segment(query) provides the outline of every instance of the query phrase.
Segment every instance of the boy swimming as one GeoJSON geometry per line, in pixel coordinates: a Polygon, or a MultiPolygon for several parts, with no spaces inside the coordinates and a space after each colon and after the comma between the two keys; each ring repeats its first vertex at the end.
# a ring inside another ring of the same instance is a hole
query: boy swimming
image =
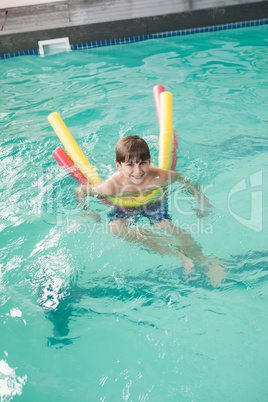
{"type": "MultiPolygon", "coordinates": [[[[182,260],[183,267],[187,270],[191,270],[196,262],[204,274],[209,277],[211,284],[215,287],[219,284],[226,274],[218,261],[203,255],[202,250],[189,233],[172,224],[168,211],[166,196],[157,202],[127,209],[115,208],[109,215],[110,221],[109,226],[111,233],[125,238],[131,241],[138,242],[161,254],[170,254],[176,256],[182,260]],[[127,224],[130,218],[137,218],[144,215],[153,224],[163,230],[161,234],[153,232],[144,228],[134,229],[127,224]]],[[[116,146],[116,164],[117,172],[103,182],[93,185],[83,185],[76,189],[79,204],[83,205],[85,196],[96,196],[105,197],[109,196],[130,197],[141,196],[157,188],[164,188],[169,184],[176,181],[181,183],[182,190],[194,196],[200,203],[201,207],[200,212],[204,215],[211,206],[207,198],[202,192],[199,186],[192,184],[176,171],[167,171],[151,165],[151,159],[149,147],[145,140],[136,135],[130,135],[120,139],[116,146]]]]}

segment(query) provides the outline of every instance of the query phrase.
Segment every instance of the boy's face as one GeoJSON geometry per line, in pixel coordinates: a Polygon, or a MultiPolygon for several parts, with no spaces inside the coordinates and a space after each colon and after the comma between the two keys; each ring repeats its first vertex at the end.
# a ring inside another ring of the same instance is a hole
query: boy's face
{"type": "Polygon", "coordinates": [[[150,163],[150,159],[142,161],[136,162],[138,161],[129,160],[126,162],[121,162],[123,163],[116,162],[116,166],[117,168],[128,182],[136,185],[140,185],[143,183],[149,172],[150,163]]]}

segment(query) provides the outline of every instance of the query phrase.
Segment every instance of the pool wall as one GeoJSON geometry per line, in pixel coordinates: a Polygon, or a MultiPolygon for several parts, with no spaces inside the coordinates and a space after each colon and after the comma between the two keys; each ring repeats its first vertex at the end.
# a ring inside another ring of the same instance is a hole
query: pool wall
{"type": "MultiPolygon", "coordinates": [[[[8,10],[0,10],[2,30],[0,32],[0,55],[1,59],[27,54],[39,54],[38,47],[38,41],[64,37],[69,37],[72,49],[81,49],[135,42],[148,39],[184,35],[195,33],[237,28],[267,24],[268,20],[268,1],[248,2],[234,5],[214,6],[220,3],[215,2],[213,8],[193,9],[189,1],[182,7],[180,12],[136,18],[115,19],[114,15],[108,21],[109,6],[105,11],[106,15],[102,15],[98,22],[78,25],[79,21],[85,22],[86,18],[80,19],[71,18],[71,13],[66,11],[66,4],[49,4],[41,6],[21,7],[8,10]],[[60,14],[60,21],[56,16],[60,14]]],[[[122,13],[117,18],[123,18],[129,15],[122,13]]],[[[95,20],[91,18],[91,22],[99,20],[96,16],[95,20]]],[[[85,13],[90,10],[86,8],[85,13]]]]}

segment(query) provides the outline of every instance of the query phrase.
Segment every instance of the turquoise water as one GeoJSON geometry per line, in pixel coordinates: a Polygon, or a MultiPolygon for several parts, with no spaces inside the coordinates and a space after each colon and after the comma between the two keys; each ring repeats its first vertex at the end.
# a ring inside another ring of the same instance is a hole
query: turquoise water
{"type": "Polygon", "coordinates": [[[1,61],[1,189],[0,348],[0,401],[121,401],[266,401],[268,397],[267,382],[267,229],[264,223],[267,218],[267,135],[268,73],[267,26],[188,36],[42,57],[28,56],[1,61]],[[203,248],[204,254],[226,260],[226,281],[215,289],[198,271],[192,281],[185,274],[180,261],[171,255],[163,256],[109,234],[107,228],[107,206],[96,200],[92,201],[92,209],[100,213],[102,221],[97,224],[77,209],[73,191],[77,184],[57,165],[51,154],[60,144],[47,120],[48,113],[58,111],[88,157],[97,167],[103,178],[114,172],[114,147],[119,138],[128,134],[140,134],[149,142],[153,163],[157,163],[158,127],[152,91],[155,84],[163,84],[173,95],[174,124],[180,132],[177,170],[207,188],[206,193],[215,207],[213,215],[201,220],[192,212],[190,197],[182,199],[179,189],[174,188],[168,199],[174,223],[188,229],[203,248]]]}

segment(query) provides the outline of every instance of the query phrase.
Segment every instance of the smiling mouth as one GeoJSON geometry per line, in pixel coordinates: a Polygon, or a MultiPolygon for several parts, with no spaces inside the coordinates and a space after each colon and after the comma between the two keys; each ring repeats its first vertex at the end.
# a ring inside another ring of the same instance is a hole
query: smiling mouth
{"type": "Polygon", "coordinates": [[[141,179],[143,176],[144,175],[139,175],[141,176],[133,176],[131,177],[137,180],[141,179]]]}

